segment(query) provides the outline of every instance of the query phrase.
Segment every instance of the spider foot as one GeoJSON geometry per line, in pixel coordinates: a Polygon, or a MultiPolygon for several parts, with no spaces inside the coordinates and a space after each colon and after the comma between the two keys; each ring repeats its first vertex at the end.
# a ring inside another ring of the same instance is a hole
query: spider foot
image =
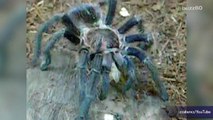
{"type": "Polygon", "coordinates": [[[101,92],[99,96],[99,99],[102,100],[106,99],[107,95],[108,95],[110,83],[110,79],[109,75],[111,70],[113,59],[112,61],[112,57],[111,54],[105,54],[103,59],[102,66],[102,85],[101,92]]]}
{"type": "Polygon", "coordinates": [[[45,63],[41,63],[40,68],[40,70],[45,71],[49,70],[48,69],[48,65],[45,63]]]}
{"type": "Polygon", "coordinates": [[[161,99],[165,101],[168,101],[169,97],[165,87],[163,83],[160,79],[157,67],[156,67],[152,61],[146,54],[144,51],[141,51],[135,48],[130,47],[126,49],[128,55],[132,55],[136,57],[147,66],[147,67],[151,73],[152,79],[153,79],[158,90],[160,95],[161,99]]]}
{"type": "Polygon", "coordinates": [[[48,67],[51,63],[51,59],[50,55],[47,55],[45,58],[45,60],[43,60],[40,66],[40,68],[43,72],[44,71],[48,70],[48,67]]]}
{"type": "Polygon", "coordinates": [[[128,73],[126,73],[128,77],[127,81],[125,85],[122,89],[122,93],[125,94],[127,90],[128,91],[131,87],[132,88],[134,84],[132,84],[136,81],[137,77],[136,79],[135,67],[134,64],[132,60],[125,56],[124,59],[126,61],[125,64],[127,71],[126,72],[128,73]]]}
{"type": "Polygon", "coordinates": [[[80,109],[80,113],[79,116],[75,119],[80,120],[88,120],[89,116],[89,109],[91,104],[94,99],[90,97],[86,96],[83,102],[81,103],[80,107],[79,111],[80,109]]]}
{"type": "Polygon", "coordinates": [[[37,58],[33,58],[31,63],[34,68],[38,63],[38,62],[37,58]]]}
{"type": "Polygon", "coordinates": [[[160,96],[162,100],[167,101],[168,101],[169,97],[165,87],[161,80],[160,80],[158,71],[156,67],[152,62],[148,56],[144,61],[144,62],[151,73],[152,75],[152,77],[157,87],[157,88],[159,91],[160,96]]]}
{"type": "Polygon", "coordinates": [[[107,97],[107,93],[103,91],[101,91],[101,95],[100,93],[99,98],[101,101],[106,99],[107,97]]]}
{"type": "Polygon", "coordinates": [[[165,87],[163,91],[162,89],[160,92],[160,96],[163,101],[168,101],[169,98],[168,93],[167,94],[165,87]]]}

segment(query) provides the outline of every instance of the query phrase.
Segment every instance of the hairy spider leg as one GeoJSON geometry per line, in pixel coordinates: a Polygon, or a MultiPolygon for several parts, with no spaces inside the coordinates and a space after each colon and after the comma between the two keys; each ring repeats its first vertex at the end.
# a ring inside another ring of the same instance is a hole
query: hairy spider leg
{"type": "Polygon", "coordinates": [[[113,19],[115,15],[116,8],[117,2],[117,0],[108,0],[108,10],[105,23],[107,25],[111,25],[113,21],[113,19]]]}
{"type": "MultiPolygon", "coordinates": [[[[133,35],[127,36],[127,38],[125,42],[129,43],[136,42],[141,42],[141,41],[145,42],[144,44],[140,44],[139,47],[140,48],[143,50],[146,50],[151,47],[152,43],[153,43],[152,39],[151,34],[146,34],[148,35],[142,34],[135,35],[137,34],[133,35]]],[[[143,26],[142,24],[143,22],[141,18],[142,17],[136,16],[135,16],[131,18],[121,26],[118,30],[118,31],[120,34],[124,34],[129,31],[132,27],[137,26],[139,30],[143,33],[143,29],[142,31],[143,26]]]]}
{"type": "Polygon", "coordinates": [[[80,35],[80,31],[79,30],[74,24],[69,17],[68,14],[64,14],[62,18],[62,22],[67,28],[65,33],[65,37],[69,40],[74,44],[76,45],[80,43],[80,42],[79,38],[78,40],[76,39],[78,35],[79,37],[80,35]]]}
{"type": "Polygon", "coordinates": [[[107,53],[109,54],[105,54],[103,57],[102,70],[102,83],[101,92],[99,98],[101,100],[107,99],[106,98],[108,94],[110,83],[110,79],[109,75],[111,70],[112,64],[113,60],[112,62],[112,57],[111,53],[107,53]]]}
{"type": "Polygon", "coordinates": [[[142,20],[139,16],[135,16],[131,18],[122,25],[118,30],[118,31],[120,34],[124,34],[128,31],[133,27],[140,24],[141,22],[142,24],[142,20]]]}
{"type": "Polygon", "coordinates": [[[127,56],[123,56],[119,53],[113,53],[113,59],[116,65],[119,70],[120,71],[125,73],[123,74],[126,74],[128,78],[126,83],[122,90],[123,94],[124,93],[130,89],[131,88],[133,84],[136,79],[135,66],[131,59],[130,60],[127,56]]]}
{"type": "Polygon", "coordinates": [[[103,56],[100,54],[96,54],[95,57],[92,62],[92,67],[91,72],[89,78],[89,79],[86,84],[86,88],[84,100],[82,102],[80,106],[80,112],[79,116],[80,120],[86,120],[86,119],[88,115],[89,109],[93,100],[96,98],[97,89],[97,85],[100,79],[100,74],[102,63],[103,56]]]}
{"type": "Polygon", "coordinates": [[[154,81],[156,85],[158,90],[159,90],[160,96],[164,101],[167,101],[168,99],[168,94],[164,85],[161,80],[160,80],[158,71],[156,67],[149,57],[148,57],[144,51],[136,49],[136,48],[131,47],[127,47],[125,50],[129,56],[130,55],[131,55],[136,57],[147,66],[147,67],[151,73],[152,78],[154,81]]]}
{"type": "Polygon", "coordinates": [[[44,53],[45,59],[41,65],[40,67],[42,71],[47,70],[48,67],[51,63],[51,56],[50,51],[54,46],[56,43],[57,42],[63,37],[67,38],[70,42],[76,45],[80,43],[80,39],[73,34],[68,30],[64,28],[60,30],[59,31],[54,33],[52,37],[50,39],[45,47],[44,53]]]}
{"type": "Polygon", "coordinates": [[[74,33],[73,35],[72,31],[67,28],[64,34],[64,37],[68,39],[69,41],[75,45],[78,45],[80,42],[79,36],[78,38],[74,33]]]}
{"type": "Polygon", "coordinates": [[[152,47],[150,46],[152,46],[154,41],[153,40],[152,34],[151,33],[147,33],[149,34],[146,34],[147,42],[143,43],[145,44],[140,44],[138,47],[143,50],[146,51],[150,48],[152,47]]]}
{"type": "Polygon", "coordinates": [[[51,19],[47,21],[43,24],[42,24],[38,30],[36,35],[35,38],[35,45],[34,56],[32,62],[33,65],[36,65],[37,64],[37,60],[40,56],[41,52],[41,48],[42,36],[43,32],[46,32],[50,26],[51,26],[55,23],[59,22],[61,19],[63,15],[64,14],[56,14],[58,15],[54,15],[51,19]]]}
{"type": "Polygon", "coordinates": [[[133,61],[126,56],[124,56],[124,58],[126,62],[126,68],[128,69],[127,72],[128,78],[127,82],[124,87],[123,89],[123,93],[127,91],[131,88],[133,84],[136,79],[135,67],[133,61]]]}
{"type": "Polygon", "coordinates": [[[65,28],[62,29],[54,33],[52,37],[50,39],[45,47],[44,54],[44,59],[41,64],[40,69],[43,71],[48,69],[48,67],[51,63],[51,57],[50,50],[54,47],[55,43],[59,41],[64,35],[65,31],[65,28]]]}
{"type": "Polygon", "coordinates": [[[128,43],[138,42],[142,42],[149,43],[150,42],[150,38],[148,37],[150,37],[148,33],[147,35],[141,34],[135,34],[133,35],[129,35],[124,38],[125,42],[128,43]]]}
{"type": "MultiPolygon", "coordinates": [[[[79,32],[83,31],[83,28],[88,27],[93,27],[97,25],[99,25],[99,21],[101,17],[101,11],[99,7],[99,6],[92,4],[88,3],[84,3],[86,4],[83,4],[70,10],[66,15],[65,13],[64,19],[66,19],[62,21],[65,21],[66,25],[67,26],[68,26],[72,23],[73,25],[71,26],[75,26],[78,30],[79,32]]],[[[74,31],[76,31],[75,29],[74,31]]]]}
{"type": "Polygon", "coordinates": [[[80,51],[80,55],[78,64],[79,72],[79,78],[80,76],[79,81],[79,87],[80,93],[79,100],[80,102],[79,101],[80,105],[83,100],[85,96],[85,94],[86,82],[88,81],[87,78],[87,63],[89,59],[89,53],[88,55],[89,51],[86,49],[81,49],[80,51]]]}
{"type": "Polygon", "coordinates": [[[136,34],[125,36],[124,41],[124,42],[128,43],[141,42],[143,42],[143,44],[141,43],[139,46],[139,48],[143,50],[148,50],[146,49],[150,48],[153,43],[153,41],[151,33],[147,33],[149,34],[136,34]]]}

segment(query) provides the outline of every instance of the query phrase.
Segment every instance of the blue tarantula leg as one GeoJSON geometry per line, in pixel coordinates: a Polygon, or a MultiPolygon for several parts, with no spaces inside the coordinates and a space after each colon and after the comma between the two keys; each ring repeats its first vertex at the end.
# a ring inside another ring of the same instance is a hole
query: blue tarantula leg
{"type": "Polygon", "coordinates": [[[48,67],[51,63],[51,57],[50,50],[54,47],[55,43],[59,41],[64,35],[65,31],[65,27],[64,29],[62,29],[54,33],[52,37],[50,39],[45,47],[44,54],[44,62],[43,60],[40,66],[40,68],[42,71],[47,70],[48,67]]]}
{"type": "Polygon", "coordinates": [[[141,43],[137,46],[143,50],[146,50],[150,48],[153,43],[153,41],[152,34],[150,33],[146,34],[137,34],[126,36],[124,39],[125,42],[128,43],[140,42],[141,43]]]}
{"type": "Polygon", "coordinates": [[[126,66],[128,79],[126,84],[125,85],[123,89],[123,93],[127,91],[131,88],[133,84],[136,79],[135,67],[134,64],[131,59],[129,59],[126,55],[124,58],[126,62],[126,66]]]}
{"type": "Polygon", "coordinates": [[[114,53],[113,55],[113,59],[118,69],[126,75],[127,75],[128,79],[127,82],[124,87],[122,91],[124,93],[129,90],[132,86],[134,82],[136,79],[135,67],[134,64],[131,59],[130,60],[127,56],[123,56],[119,53],[114,53]]]}
{"type": "Polygon", "coordinates": [[[80,42],[79,36],[78,38],[75,34],[71,33],[73,32],[67,29],[66,30],[64,34],[64,37],[68,39],[69,41],[75,45],[78,45],[80,42]]]}
{"type": "Polygon", "coordinates": [[[42,33],[47,31],[49,27],[53,25],[55,23],[60,21],[63,15],[64,14],[58,14],[54,16],[49,20],[43,24],[41,26],[38,30],[38,31],[35,37],[35,47],[34,54],[32,62],[33,65],[36,65],[37,64],[37,60],[39,57],[41,53],[41,47],[42,37],[42,33]]]}
{"type": "Polygon", "coordinates": [[[100,73],[102,64],[102,60],[103,58],[101,54],[96,54],[95,57],[92,62],[92,67],[91,72],[89,78],[89,79],[86,84],[86,88],[84,100],[82,102],[80,106],[80,114],[79,118],[84,120],[86,120],[86,119],[88,115],[89,109],[93,100],[95,100],[97,89],[97,85],[100,79],[100,73]]]}
{"type": "Polygon", "coordinates": [[[67,33],[68,37],[69,37],[71,33],[73,37],[73,35],[76,36],[80,36],[80,31],[79,30],[71,20],[71,19],[68,13],[66,14],[64,14],[62,18],[60,19],[62,19],[62,23],[67,27],[67,32],[65,34],[67,33]]]}
{"type": "Polygon", "coordinates": [[[131,55],[136,57],[147,66],[147,67],[151,73],[151,74],[156,86],[157,86],[157,88],[159,91],[161,98],[165,101],[169,100],[168,99],[168,94],[164,85],[161,81],[159,77],[159,75],[158,71],[156,67],[149,57],[146,54],[146,53],[135,48],[129,47],[125,49],[127,50],[126,51],[128,55],[131,55]]]}
{"type": "Polygon", "coordinates": [[[145,34],[147,35],[143,34],[135,34],[127,36],[124,38],[124,39],[126,43],[140,42],[148,43],[152,42],[152,38],[151,34],[145,34]]]}
{"type": "Polygon", "coordinates": [[[115,15],[116,8],[117,2],[117,0],[108,0],[108,12],[106,18],[106,23],[104,24],[109,25],[111,25],[114,17],[115,15]]]}
{"type": "Polygon", "coordinates": [[[124,34],[129,30],[136,25],[140,24],[142,21],[142,20],[139,16],[135,16],[131,18],[118,29],[118,31],[120,34],[124,34]]]}
{"type": "Polygon", "coordinates": [[[89,51],[86,49],[81,49],[80,51],[80,55],[78,65],[80,77],[79,84],[80,95],[79,98],[80,103],[82,102],[85,96],[85,94],[86,82],[88,81],[87,78],[87,71],[86,67],[87,69],[87,64],[89,56],[88,55],[89,51]]]}
{"type": "Polygon", "coordinates": [[[107,99],[106,98],[108,94],[110,83],[109,73],[110,73],[112,65],[112,61],[113,63],[111,53],[107,53],[109,54],[105,54],[103,58],[102,69],[102,85],[101,92],[99,98],[101,100],[107,99]]]}

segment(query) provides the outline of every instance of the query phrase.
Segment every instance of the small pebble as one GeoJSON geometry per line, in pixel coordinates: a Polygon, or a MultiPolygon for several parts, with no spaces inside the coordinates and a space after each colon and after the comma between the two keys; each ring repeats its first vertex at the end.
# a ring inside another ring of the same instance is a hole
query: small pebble
{"type": "Polygon", "coordinates": [[[126,17],[130,16],[130,15],[126,8],[122,7],[119,13],[120,13],[121,16],[126,17]]]}

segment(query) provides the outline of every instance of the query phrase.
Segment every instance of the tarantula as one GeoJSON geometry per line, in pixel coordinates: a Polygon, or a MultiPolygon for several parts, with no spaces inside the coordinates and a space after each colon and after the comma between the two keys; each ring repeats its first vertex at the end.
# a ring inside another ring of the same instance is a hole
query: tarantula
{"type": "Polygon", "coordinates": [[[78,63],[79,73],[80,98],[79,117],[76,119],[87,119],[89,109],[92,102],[96,96],[97,85],[101,79],[102,81],[102,86],[99,98],[102,100],[106,98],[108,93],[110,82],[109,71],[110,73],[112,65],[114,62],[118,70],[125,74],[128,78],[127,82],[123,88],[123,92],[129,90],[136,79],[135,71],[135,67],[133,62],[128,56],[134,56],[140,60],[151,71],[152,77],[159,91],[160,95],[163,100],[168,100],[168,95],[164,86],[161,82],[159,78],[157,70],[153,63],[144,50],[134,47],[129,46],[129,43],[139,42],[143,42],[148,44],[151,42],[150,35],[141,34],[125,35],[125,33],[133,27],[140,24],[142,21],[139,16],[135,16],[131,18],[119,28],[115,29],[111,27],[115,13],[117,1],[115,0],[108,0],[108,11],[106,17],[101,11],[100,4],[92,4],[86,3],[79,6],[71,9],[66,13],[56,15],[42,25],[38,32],[36,36],[36,42],[35,57],[33,61],[35,63],[36,59],[40,56],[41,51],[41,47],[42,33],[46,31],[53,23],[61,21],[66,27],[54,33],[52,37],[48,42],[43,53],[44,53],[44,59],[40,66],[41,70],[47,70],[47,69],[51,62],[51,56],[50,51],[53,47],[55,43],[59,41],[63,37],[67,38],[71,43],[79,46],[79,59],[78,63]],[[90,67],[90,72],[88,73],[87,71],[90,67]]]}

